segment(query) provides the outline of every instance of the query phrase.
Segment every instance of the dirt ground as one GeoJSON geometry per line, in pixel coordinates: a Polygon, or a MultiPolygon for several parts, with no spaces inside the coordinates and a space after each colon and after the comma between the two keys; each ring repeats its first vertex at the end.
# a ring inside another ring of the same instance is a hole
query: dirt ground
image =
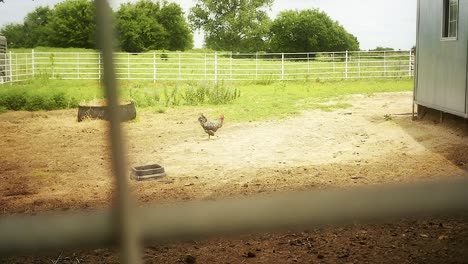
{"type": "MultiPolygon", "coordinates": [[[[454,117],[446,117],[443,123],[429,115],[424,120],[411,121],[412,93],[383,93],[371,96],[355,95],[344,100],[353,107],[330,112],[310,111],[289,119],[257,122],[230,122],[228,115],[223,126],[210,141],[197,122],[198,112],[204,112],[209,118],[214,115],[211,109],[170,109],[164,114],[141,112],[136,121],[125,123],[127,155],[129,166],[157,163],[165,167],[168,176],[160,180],[139,181],[129,180],[132,190],[142,204],[169,203],[187,200],[209,200],[291,190],[307,190],[393,183],[406,183],[462,176],[468,176],[468,138],[463,122],[454,117]]],[[[386,223],[332,227],[310,230],[247,235],[146,247],[144,254],[145,263],[220,263],[468,263],[468,214],[413,220],[390,220],[386,223]]],[[[45,211],[60,211],[107,207],[111,201],[113,180],[110,172],[106,122],[92,120],[76,123],[76,110],[45,112],[8,112],[0,115],[1,148],[0,165],[0,214],[7,215],[20,213],[33,214],[45,211]]],[[[58,263],[117,263],[116,253],[109,248],[87,251],[65,252],[34,257],[19,257],[0,260],[6,263],[50,263],[58,259],[58,263]]]]}

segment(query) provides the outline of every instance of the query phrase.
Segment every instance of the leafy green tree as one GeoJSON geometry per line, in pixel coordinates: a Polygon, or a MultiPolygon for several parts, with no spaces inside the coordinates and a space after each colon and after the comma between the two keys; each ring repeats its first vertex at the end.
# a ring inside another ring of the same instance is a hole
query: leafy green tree
{"type": "Polygon", "coordinates": [[[12,23],[5,26],[0,30],[0,34],[6,37],[8,42],[8,47],[11,48],[18,48],[25,47],[25,42],[26,36],[23,24],[16,23],[12,23]]]}
{"type": "Polygon", "coordinates": [[[173,3],[169,4],[165,1],[161,2],[154,2],[150,0],[141,0],[134,4],[130,3],[122,4],[116,14],[117,32],[121,48],[126,51],[131,52],[139,52],[149,50],[158,50],[162,49],[177,50],[183,50],[192,48],[193,44],[193,38],[188,25],[184,18],[181,7],[173,3]]]}
{"type": "Polygon", "coordinates": [[[26,37],[24,40],[24,44],[23,47],[32,48],[39,46],[49,46],[48,33],[48,28],[49,16],[51,12],[51,8],[47,7],[38,7],[32,12],[27,15],[24,21],[24,29],[26,37]]]}
{"type": "Polygon", "coordinates": [[[134,4],[130,3],[122,4],[116,14],[117,33],[121,48],[125,51],[130,52],[139,52],[151,49],[162,49],[168,46],[168,42],[167,39],[169,34],[157,20],[156,16],[160,10],[160,5],[149,0],[142,0],[134,4]]]}
{"type": "Polygon", "coordinates": [[[267,8],[271,7],[273,0],[197,0],[196,6],[192,8],[189,15],[189,20],[193,29],[197,30],[202,29],[205,34],[205,47],[216,50],[227,50],[235,52],[243,51],[242,52],[262,50],[266,47],[266,39],[268,35],[270,20],[266,12],[267,8]]]}
{"type": "Polygon", "coordinates": [[[270,30],[270,50],[276,52],[317,52],[355,50],[359,50],[359,44],[356,37],[346,31],[338,22],[334,21],[325,13],[317,9],[307,9],[309,10],[294,11],[290,10],[281,12],[276,19],[272,22],[270,30]]]}
{"type": "Polygon", "coordinates": [[[47,28],[49,36],[49,42],[51,46],[58,47],[94,48],[96,45],[96,32],[95,9],[94,1],[86,0],[67,0],[56,5],[50,13],[49,20],[47,28]]]}
{"type": "Polygon", "coordinates": [[[32,12],[27,14],[25,18],[23,23],[13,24],[9,24],[5,26],[0,30],[1,34],[6,36],[8,40],[9,47],[14,48],[33,48],[39,46],[48,46],[47,30],[47,26],[50,9],[49,7],[39,7],[32,12]]]}
{"type": "Polygon", "coordinates": [[[193,48],[193,36],[189,26],[184,16],[182,8],[178,5],[174,3],[169,3],[163,2],[163,5],[158,15],[157,14],[157,19],[165,29],[168,34],[168,47],[165,49],[172,50],[184,50],[193,48]]]}

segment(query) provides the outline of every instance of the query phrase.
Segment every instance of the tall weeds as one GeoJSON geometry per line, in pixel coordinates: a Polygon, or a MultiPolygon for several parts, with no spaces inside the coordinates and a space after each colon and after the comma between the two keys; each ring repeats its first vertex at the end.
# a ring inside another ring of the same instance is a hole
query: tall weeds
{"type": "Polygon", "coordinates": [[[206,83],[202,83],[197,86],[193,86],[185,88],[181,95],[187,105],[199,105],[207,103],[215,105],[226,104],[230,103],[236,99],[241,96],[240,89],[236,88],[227,87],[222,83],[212,84],[206,83]]]}
{"type": "MultiPolygon", "coordinates": [[[[137,107],[171,107],[183,105],[193,106],[207,104],[215,105],[228,104],[241,96],[240,88],[234,87],[230,87],[221,82],[217,84],[206,82],[194,83],[162,83],[163,87],[159,87],[152,84],[136,84],[132,83],[122,88],[122,99],[134,102],[137,107]]],[[[17,87],[9,87],[0,91],[0,107],[5,110],[25,110],[30,111],[45,110],[64,109],[77,107],[79,103],[102,98],[99,87],[76,87],[73,85],[63,84],[56,80],[52,81],[47,78],[38,78],[38,79],[17,87]]]]}

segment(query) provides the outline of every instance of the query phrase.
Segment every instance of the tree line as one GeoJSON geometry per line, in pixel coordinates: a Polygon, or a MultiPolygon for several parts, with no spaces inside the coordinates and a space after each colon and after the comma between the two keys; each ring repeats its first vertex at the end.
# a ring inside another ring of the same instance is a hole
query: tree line
{"type": "MultiPolygon", "coordinates": [[[[282,12],[272,21],[267,12],[274,0],[198,0],[186,18],[180,5],[166,1],[142,0],[135,3],[122,4],[114,13],[114,26],[118,49],[128,52],[142,52],[150,50],[188,50],[193,48],[193,31],[204,30],[204,48],[222,51],[243,52],[265,51],[272,52],[307,52],[359,50],[359,43],[357,38],[348,32],[337,21],[333,21],[327,14],[317,9],[297,10],[287,10],[282,12]]],[[[96,40],[95,3],[90,0],[67,0],[52,7],[39,7],[27,14],[22,23],[11,23],[1,28],[0,33],[8,38],[9,48],[59,47],[96,48],[96,40]]]]}

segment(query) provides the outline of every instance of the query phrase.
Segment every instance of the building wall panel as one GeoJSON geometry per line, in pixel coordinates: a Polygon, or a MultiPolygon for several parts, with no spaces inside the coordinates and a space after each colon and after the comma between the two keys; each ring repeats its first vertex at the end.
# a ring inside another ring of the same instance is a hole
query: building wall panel
{"type": "Polygon", "coordinates": [[[418,74],[416,92],[415,98],[418,103],[433,108],[461,115],[466,115],[467,89],[468,33],[468,0],[459,0],[458,35],[457,40],[448,40],[442,39],[443,0],[419,0],[419,11],[417,45],[418,74]]]}

